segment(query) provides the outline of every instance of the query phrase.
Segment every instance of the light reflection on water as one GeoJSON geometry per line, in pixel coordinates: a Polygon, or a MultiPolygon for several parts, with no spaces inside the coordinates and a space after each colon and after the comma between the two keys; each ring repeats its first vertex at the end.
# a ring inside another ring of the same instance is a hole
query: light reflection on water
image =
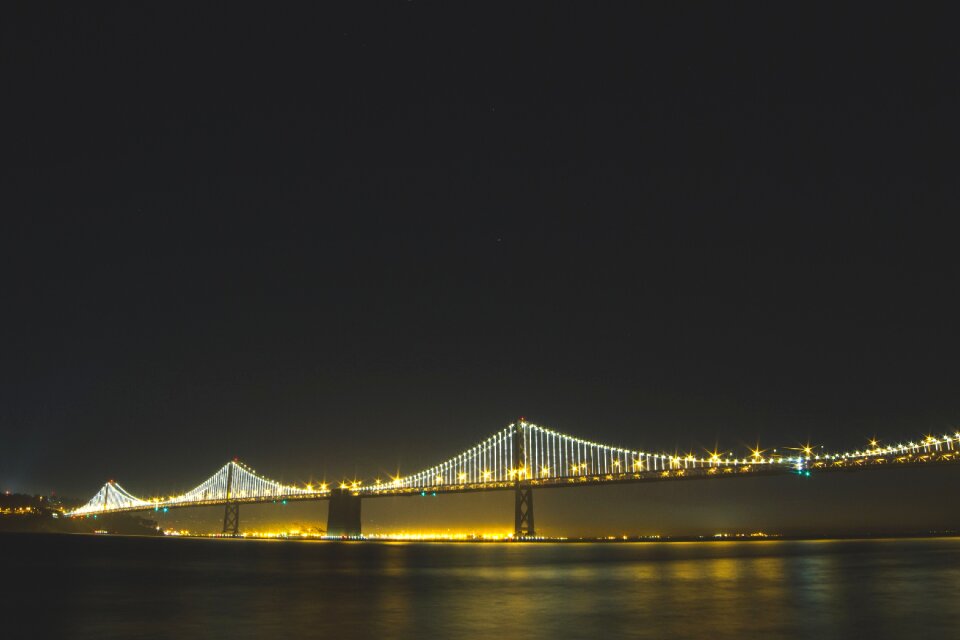
{"type": "Polygon", "coordinates": [[[451,544],[272,542],[4,535],[0,560],[6,595],[0,608],[5,619],[33,620],[21,637],[123,638],[204,637],[468,638],[473,637],[625,638],[702,637],[850,638],[956,637],[960,626],[955,599],[960,592],[960,539],[801,542],[741,542],[602,544],[451,544]]]}

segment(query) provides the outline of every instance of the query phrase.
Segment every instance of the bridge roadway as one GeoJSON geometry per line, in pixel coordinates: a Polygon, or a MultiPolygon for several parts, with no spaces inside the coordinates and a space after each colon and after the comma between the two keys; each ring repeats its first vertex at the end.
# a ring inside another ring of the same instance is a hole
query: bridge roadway
{"type": "MultiPolygon", "coordinates": [[[[534,536],[532,490],[686,480],[702,480],[767,476],[799,475],[948,465],[960,463],[960,446],[931,444],[930,439],[915,446],[897,449],[866,451],[859,456],[806,456],[798,458],[769,458],[760,463],[747,461],[735,464],[714,463],[698,467],[679,457],[674,463],[676,468],[630,472],[572,475],[566,476],[465,483],[437,483],[418,486],[395,486],[389,482],[367,485],[342,483],[338,488],[259,496],[235,496],[185,502],[155,501],[150,503],[102,509],[94,513],[127,513],[210,506],[226,506],[224,533],[237,535],[239,528],[239,505],[284,502],[329,500],[327,535],[333,537],[356,538],[361,536],[361,500],[376,498],[420,497],[448,494],[500,491],[513,491],[517,493],[516,539],[534,536]],[[521,503],[525,501],[529,514],[521,514],[521,503]]],[[[75,518],[93,513],[71,513],[75,518]]]]}

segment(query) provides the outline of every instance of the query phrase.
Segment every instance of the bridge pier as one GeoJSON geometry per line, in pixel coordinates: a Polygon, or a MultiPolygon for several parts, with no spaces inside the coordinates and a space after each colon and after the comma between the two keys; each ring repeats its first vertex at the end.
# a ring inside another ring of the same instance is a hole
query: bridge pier
{"type": "Polygon", "coordinates": [[[535,536],[534,516],[532,492],[532,488],[528,486],[524,487],[518,484],[515,490],[515,539],[519,539],[535,536]]]}
{"type": "Polygon", "coordinates": [[[240,524],[239,509],[240,505],[239,502],[227,502],[226,505],[223,526],[223,534],[229,534],[233,536],[239,536],[239,522],[240,524]]]}
{"type": "Polygon", "coordinates": [[[514,539],[518,540],[536,535],[535,530],[532,491],[529,481],[524,481],[529,469],[534,468],[527,465],[527,430],[528,426],[522,416],[517,422],[512,434],[512,459],[518,462],[520,468],[516,470],[515,481],[515,526],[514,539]]]}
{"type": "Polygon", "coordinates": [[[348,490],[342,489],[335,489],[330,495],[327,528],[327,536],[344,537],[359,537],[361,533],[361,497],[353,494],[348,490]]]}

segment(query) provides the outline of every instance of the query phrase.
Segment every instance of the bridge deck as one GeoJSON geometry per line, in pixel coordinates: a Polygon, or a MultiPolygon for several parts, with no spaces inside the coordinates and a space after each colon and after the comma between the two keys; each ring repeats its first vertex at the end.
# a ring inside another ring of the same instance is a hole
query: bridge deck
{"type": "MultiPolygon", "coordinates": [[[[671,481],[794,475],[809,473],[813,474],[952,465],[960,464],[960,450],[942,450],[929,453],[863,457],[854,459],[810,460],[802,470],[788,464],[747,464],[735,466],[717,466],[682,468],[665,470],[623,473],[593,474],[524,480],[520,485],[538,489],[548,489],[671,481]]],[[[512,481],[451,484],[440,484],[419,487],[363,486],[345,489],[352,495],[364,498],[383,498],[515,490],[518,485],[512,481]]],[[[302,493],[264,497],[241,497],[230,499],[199,500],[187,503],[157,503],[105,510],[98,513],[116,513],[143,512],[209,506],[222,506],[227,503],[252,504],[263,504],[283,502],[330,500],[333,491],[328,490],[311,493],[302,493]]],[[[95,515],[88,513],[73,516],[95,515]]]]}

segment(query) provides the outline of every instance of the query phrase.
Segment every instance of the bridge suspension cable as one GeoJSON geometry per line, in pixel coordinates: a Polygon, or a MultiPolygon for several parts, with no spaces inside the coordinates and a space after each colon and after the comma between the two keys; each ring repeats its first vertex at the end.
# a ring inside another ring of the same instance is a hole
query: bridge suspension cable
{"type": "Polygon", "coordinates": [[[101,488],[86,504],[73,511],[68,515],[82,515],[110,511],[124,510],[137,508],[150,507],[151,503],[135,497],[114,481],[108,481],[101,488]]]}
{"type": "Polygon", "coordinates": [[[231,500],[241,500],[285,497],[312,494],[312,490],[283,484],[257,475],[245,465],[237,461],[230,461],[201,484],[181,495],[172,497],[162,503],[166,505],[176,505],[185,503],[200,504],[211,502],[218,503],[231,500]]]}
{"type": "Polygon", "coordinates": [[[233,501],[254,501],[309,496],[322,496],[329,492],[324,484],[320,489],[304,488],[284,484],[260,476],[241,462],[234,460],[226,464],[196,487],[180,495],[146,500],[136,497],[112,481],[106,483],[90,501],[83,506],[66,514],[70,516],[95,514],[103,512],[154,509],[177,506],[216,504],[233,501]]]}
{"type": "Polygon", "coordinates": [[[585,440],[530,423],[522,421],[510,425],[480,443],[437,465],[410,475],[393,478],[389,484],[365,486],[362,490],[375,492],[387,489],[431,488],[440,486],[497,484],[514,482],[518,480],[544,480],[615,474],[629,474],[715,467],[734,467],[748,465],[795,465],[799,459],[776,456],[763,456],[761,452],[742,458],[716,454],[702,456],[655,453],[624,448],[585,440]],[[514,438],[522,438],[524,459],[515,460],[514,438]]]}
{"type": "MultiPolygon", "coordinates": [[[[758,449],[743,458],[714,452],[706,455],[656,453],[619,447],[578,438],[521,420],[502,429],[483,441],[439,464],[410,475],[397,477],[388,483],[342,485],[341,490],[357,495],[398,495],[412,492],[515,488],[520,485],[558,486],[574,482],[599,483],[757,473],[802,472],[807,475],[815,469],[833,470],[884,465],[960,462],[960,432],[940,437],[928,436],[917,441],[882,446],[874,440],[867,449],[845,452],[827,453],[808,446],[795,449],[794,455],[766,454],[758,449]]],[[[264,478],[239,461],[230,461],[197,486],[182,494],[165,498],[142,499],[130,493],[114,481],[107,482],[86,504],[65,514],[71,517],[102,513],[269,500],[327,498],[332,494],[326,485],[299,487],[264,478]]]]}

